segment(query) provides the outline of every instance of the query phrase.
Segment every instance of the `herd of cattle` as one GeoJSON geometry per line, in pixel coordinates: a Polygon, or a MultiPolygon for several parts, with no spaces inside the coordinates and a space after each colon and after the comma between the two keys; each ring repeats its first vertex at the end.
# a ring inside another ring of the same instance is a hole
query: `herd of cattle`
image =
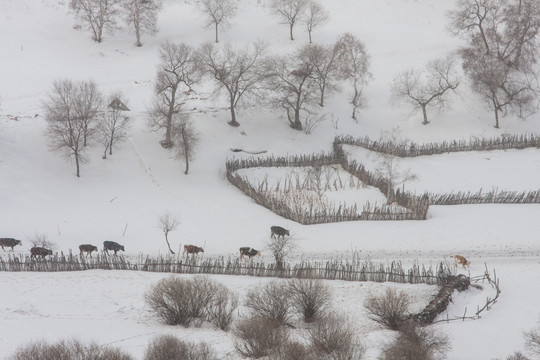
{"type": "MultiPolygon", "coordinates": [[[[116,256],[118,251],[125,251],[124,246],[112,241],[103,241],[103,252],[107,254],[112,250],[116,256]]],[[[35,258],[39,257],[44,258],[53,254],[52,250],[37,246],[35,246],[30,249],[31,258],[35,258]]],[[[11,248],[12,252],[15,246],[22,245],[22,241],[11,238],[0,238],[0,245],[5,252],[5,247],[11,248]]],[[[278,239],[286,237],[284,235],[290,236],[290,231],[279,226],[271,226],[271,238],[275,238],[276,234],[278,239]]],[[[240,253],[240,258],[243,259],[245,255],[250,259],[255,256],[260,256],[261,252],[250,247],[242,247],[239,249],[240,253]]],[[[193,245],[184,245],[183,257],[190,254],[195,255],[199,253],[204,253],[204,248],[193,245]]],[[[81,244],[79,247],[81,257],[82,255],[90,256],[94,251],[98,252],[98,248],[96,246],[89,244],[81,244]]]]}
{"type": "MultiPolygon", "coordinates": [[[[114,252],[115,256],[118,251],[125,251],[124,246],[112,241],[103,241],[103,252],[109,255],[109,250],[114,252]]],[[[51,256],[53,255],[52,250],[41,247],[35,246],[30,249],[31,258],[51,256]]],[[[5,247],[10,247],[13,252],[15,246],[22,245],[22,241],[11,238],[0,238],[0,246],[5,252],[5,247]]],[[[283,238],[286,236],[290,236],[290,231],[279,226],[271,226],[271,238],[283,238]]],[[[245,255],[250,259],[255,256],[260,256],[261,252],[250,247],[239,247],[240,259],[243,259],[245,255]]],[[[184,245],[183,257],[190,254],[195,255],[199,253],[204,253],[204,248],[193,245],[184,245]]],[[[79,246],[80,254],[81,255],[91,256],[92,252],[99,250],[96,246],[89,244],[83,244],[79,246]]],[[[461,266],[464,268],[468,268],[471,263],[466,258],[461,255],[452,255],[456,267],[461,266]]]]}

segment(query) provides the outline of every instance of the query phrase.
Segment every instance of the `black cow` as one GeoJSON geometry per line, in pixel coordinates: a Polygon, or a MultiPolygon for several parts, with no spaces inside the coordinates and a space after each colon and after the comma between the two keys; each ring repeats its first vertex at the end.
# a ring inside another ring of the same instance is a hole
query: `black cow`
{"type": "Polygon", "coordinates": [[[103,244],[104,248],[103,250],[109,255],[108,250],[110,250],[114,251],[115,256],[119,250],[124,251],[125,251],[124,246],[119,244],[115,242],[109,241],[104,241],[103,244]]]}
{"type": "Polygon", "coordinates": [[[0,238],[0,245],[5,252],[4,246],[5,247],[11,247],[13,252],[14,249],[14,246],[19,245],[23,246],[22,245],[22,242],[13,238],[0,238]]]}
{"type": "Polygon", "coordinates": [[[90,254],[94,251],[98,252],[98,248],[95,246],[88,244],[83,244],[79,246],[81,257],[86,251],[87,255],[92,255],[90,254]]]}
{"type": "Polygon", "coordinates": [[[45,258],[45,256],[51,255],[52,257],[53,253],[52,250],[47,249],[42,247],[34,247],[30,249],[31,254],[31,258],[34,258],[38,256],[41,256],[41,258],[45,258]]]}
{"type": "Polygon", "coordinates": [[[276,234],[279,240],[280,235],[283,239],[285,235],[290,236],[289,231],[289,230],[282,228],[284,227],[276,226],[271,226],[271,237],[274,238],[276,234]]]}
{"type": "Polygon", "coordinates": [[[250,259],[254,256],[261,256],[260,251],[254,249],[249,247],[242,247],[238,250],[240,250],[240,258],[241,260],[244,256],[248,256],[249,260],[250,259]]]}

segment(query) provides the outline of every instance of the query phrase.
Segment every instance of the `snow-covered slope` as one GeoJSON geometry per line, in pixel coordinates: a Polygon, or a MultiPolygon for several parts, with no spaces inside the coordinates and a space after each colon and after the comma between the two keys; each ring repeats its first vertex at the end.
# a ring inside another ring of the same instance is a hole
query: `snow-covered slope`
{"type": "MultiPolygon", "coordinates": [[[[371,57],[373,79],[366,89],[368,107],[360,112],[358,123],[350,119],[349,88],[345,83],[341,92],[330,96],[324,111],[334,116],[334,124],[329,119],[308,135],[290,129],[280,109],[253,107],[239,113],[240,128],[227,126],[228,116],[222,97],[212,97],[210,82],[197,88],[200,100],[192,102],[194,123],[202,138],[196,158],[191,164],[189,176],[183,175],[183,163],[158,145],[162,135],[147,129],[145,111],[151,101],[159,47],[162,41],[186,42],[194,46],[213,39],[212,28],[206,29],[193,1],[165,1],[159,21],[160,32],[154,37],[143,36],[144,47],[134,47],[134,35],[125,29],[106,36],[102,44],[93,43],[88,31],[74,29],[74,18],[68,11],[68,1],[38,0],[6,0],[0,2],[0,230],[0,237],[16,237],[24,242],[14,252],[27,254],[36,235],[44,235],[62,251],[76,248],[86,242],[100,247],[105,239],[125,244],[126,256],[135,258],[141,253],[154,255],[168,251],[156,219],[167,210],[181,219],[178,229],[168,235],[174,250],[187,243],[205,247],[205,256],[236,255],[240,246],[264,247],[269,238],[271,224],[289,228],[303,257],[349,256],[353,250],[375,260],[436,263],[457,252],[467,256],[473,263],[471,274],[484,273],[484,263],[497,268],[503,290],[501,301],[482,320],[461,324],[439,325],[448,332],[454,347],[449,359],[500,358],[522,347],[521,331],[537,326],[540,310],[534,302],[540,254],[536,222],[540,215],[539,205],[490,205],[431,207],[427,221],[409,222],[358,222],[304,226],[282,218],[255,204],[225,179],[225,160],[250,155],[230,152],[230,148],[268,152],[257,156],[328,152],[335,134],[378,137],[397,128],[401,138],[419,142],[476,137],[495,137],[505,133],[539,133],[540,119],[538,114],[524,121],[510,116],[502,120],[501,129],[493,128],[492,116],[463,82],[459,94],[453,98],[451,109],[431,116],[431,123],[425,127],[419,114],[389,104],[391,79],[398,73],[411,67],[421,68],[426,62],[454,51],[460,42],[446,31],[446,13],[454,4],[445,0],[358,0],[320,1],[330,13],[330,22],[313,34],[315,42],[333,43],[344,31],[353,33],[365,43],[371,57]],[[80,179],[75,176],[74,164],[49,149],[44,135],[45,123],[42,106],[54,81],[59,79],[94,80],[105,94],[119,90],[127,96],[134,124],[128,140],[108,160],[101,160],[102,148],[91,149],[89,163],[82,166],[80,179]]],[[[466,162],[456,155],[406,162],[419,176],[416,190],[473,190],[495,186],[518,190],[539,188],[538,149],[468,156],[466,162]],[[478,170],[488,157],[494,165],[489,175],[478,170]]],[[[264,1],[240,0],[242,5],[230,28],[223,31],[220,40],[243,46],[259,39],[269,43],[269,53],[286,53],[307,42],[307,33],[299,26],[295,28],[296,41],[288,41],[288,28],[270,14],[264,1]]],[[[479,300],[462,295],[450,308],[452,313],[462,313],[464,307],[475,308],[479,300]]],[[[19,332],[2,331],[3,344],[22,344],[27,340],[19,332]]],[[[12,290],[18,294],[12,301],[24,303],[24,289],[9,284],[0,288],[0,297],[12,290]]],[[[137,335],[150,337],[159,330],[143,328],[137,335]]],[[[3,314],[17,308],[2,303],[3,314]]],[[[46,294],[49,287],[36,285],[38,293],[46,294]]],[[[130,282],[137,283],[137,275],[130,274],[130,282]]],[[[33,316],[21,321],[30,326],[33,316]]],[[[40,275],[51,281],[55,276],[40,275]]]]}

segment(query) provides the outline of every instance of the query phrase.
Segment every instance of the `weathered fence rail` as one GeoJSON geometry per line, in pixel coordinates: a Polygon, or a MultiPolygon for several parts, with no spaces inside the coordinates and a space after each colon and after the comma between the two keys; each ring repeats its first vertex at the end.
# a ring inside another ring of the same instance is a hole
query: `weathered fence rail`
{"type": "Polygon", "coordinates": [[[313,278],[329,280],[364,281],[408,283],[415,284],[421,283],[435,285],[443,285],[456,271],[441,262],[436,268],[422,266],[417,264],[405,269],[401,262],[394,261],[389,264],[377,263],[367,260],[330,260],[323,262],[314,262],[304,261],[294,264],[285,264],[280,268],[274,263],[268,263],[253,261],[246,262],[235,258],[198,258],[194,257],[182,258],[167,256],[154,257],[142,256],[135,262],[127,260],[122,256],[99,255],[89,258],[71,254],[65,255],[61,253],[45,259],[33,259],[28,256],[7,254],[0,257],[0,271],[8,271],[19,272],[23,271],[36,272],[80,271],[96,269],[119,270],[134,270],[152,272],[187,274],[245,275],[262,277],[299,278],[313,278]]]}

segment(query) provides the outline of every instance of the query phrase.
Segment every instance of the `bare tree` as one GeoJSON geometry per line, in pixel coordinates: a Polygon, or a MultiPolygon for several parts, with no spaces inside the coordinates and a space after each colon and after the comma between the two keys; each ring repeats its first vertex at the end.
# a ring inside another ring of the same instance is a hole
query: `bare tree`
{"type": "Polygon", "coordinates": [[[178,227],[179,223],[178,217],[173,216],[168,210],[159,216],[158,221],[158,226],[164,234],[167,245],[169,250],[171,254],[176,254],[171,248],[168,237],[168,233],[175,230],[178,227]]]}
{"type": "Polygon", "coordinates": [[[133,27],[136,37],[136,47],[142,47],[141,38],[141,33],[147,33],[152,35],[157,32],[157,18],[162,6],[162,0],[125,0],[122,4],[127,24],[133,27]]]}
{"type": "Polygon", "coordinates": [[[194,49],[185,43],[175,44],[167,41],[161,45],[160,52],[160,63],[158,67],[157,77],[155,87],[155,98],[151,107],[148,112],[149,118],[149,126],[157,130],[165,128],[165,139],[161,141],[161,145],[166,148],[171,148],[173,144],[172,139],[173,117],[181,111],[183,103],[182,100],[186,94],[192,91],[192,86],[200,80],[200,73],[199,66],[196,61],[194,49]]]}
{"type": "Polygon", "coordinates": [[[302,130],[301,112],[308,105],[316,101],[315,90],[317,86],[314,76],[314,66],[305,55],[307,51],[301,50],[287,56],[277,56],[267,59],[265,72],[266,74],[267,87],[271,92],[271,104],[284,108],[291,127],[296,130],[302,130]]]}
{"type": "Polygon", "coordinates": [[[98,124],[98,129],[99,137],[104,146],[103,160],[107,158],[107,154],[112,155],[114,146],[126,140],[128,135],[128,131],[131,125],[131,120],[128,116],[124,114],[127,110],[123,106],[127,105],[127,101],[122,93],[118,92],[109,96],[108,101],[108,106],[103,112],[102,116],[98,124]]]}
{"type": "Polygon", "coordinates": [[[388,188],[386,196],[388,204],[392,204],[395,200],[395,192],[397,187],[408,182],[416,180],[417,176],[411,172],[410,168],[402,169],[398,161],[396,156],[388,154],[382,154],[382,160],[377,169],[376,172],[378,175],[383,177],[387,180],[388,184],[388,188]]]}
{"type": "Polygon", "coordinates": [[[119,4],[119,0],[71,0],[70,7],[84,27],[89,28],[92,32],[92,39],[97,42],[101,42],[104,30],[110,31],[111,32],[117,29],[117,18],[120,11],[119,4]]]}
{"type": "Polygon", "coordinates": [[[421,109],[423,116],[423,125],[429,124],[427,113],[428,106],[439,110],[447,106],[448,103],[447,98],[449,93],[457,88],[459,84],[459,79],[455,76],[454,61],[454,57],[450,56],[443,59],[433,60],[427,64],[425,72],[420,72],[413,70],[405,71],[394,78],[392,88],[392,102],[396,104],[404,102],[416,110],[421,109]]]}
{"type": "Polygon", "coordinates": [[[199,141],[199,137],[194,127],[187,114],[182,114],[178,116],[178,122],[174,124],[174,130],[173,130],[176,155],[178,159],[185,159],[185,169],[184,173],[187,175],[189,171],[189,161],[194,159],[196,149],[199,141]]]}
{"type": "Polygon", "coordinates": [[[75,84],[71,80],[55,81],[52,91],[49,94],[49,100],[43,105],[47,124],[46,132],[49,142],[50,149],[64,151],[67,157],[74,158],[76,166],[76,176],[80,177],[80,164],[86,161],[85,151],[87,147],[87,142],[89,137],[95,134],[94,119],[97,115],[97,110],[100,106],[101,97],[94,83],[82,82],[75,84]]]}
{"type": "Polygon", "coordinates": [[[266,246],[274,257],[276,264],[277,269],[283,269],[285,262],[286,257],[292,252],[296,249],[296,245],[295,241],[293,237],[289,237],[282,236],[280,239],[279,235],[277,238],[272,238],[267,242],[266,246]]]}
{"type": "Polygon", "coordinates": [[[527,349],[531,354],[540,356],[540,331],[536,329],[534,329],[524,332],[525,344],[527,349]]]}
{"type": "Polygon", "coordinates": [[[293,31],[294,26],[301,17],[306,8],[307,0],[272,0],[271,5],[270,4],[272,10],[282,21],[282,23],[289,25],[290,40],[294,40],[293,31]]]}
{"type": "Polygon", "coordinates": [[[329,18],[329,14],[317,1],[313,0],[308,1],[305,14],[302,15],[302,20],[306,26],[308,32],[309,38],[309,43],[312,43],[312,32],[314,28],[317,28],[326,24],[329,18]]]}
{"type": "Polygon", "coordinates": [[[349,33],[345,33],[338,40],[336,44],[339,52],[339,64],[340,78],[344,80],[351,80],[353,84],[353,96],[351,100],[353,107],[352,117],[355,121],[357,110],[365,106],[365,100],[362,93],[362,88],[368,81],[371,77],[371,73],[369,72],[370,58],[363,43],[353,35],[349,33]]]}
{"type": "Polygon", "coordinates": [[[243,50],[234,49],[229,43],[220,49],[210,43],[203,44],[199,52],[199,58],[204,67],[205,73],[210,75],[217,85],[217,93],[224,88],[228,94],[231,117],[229,125],[236,127],[240,125],[236,118],[236,110],[237,106],[250,97],[254,97],[261,81],[264,77],[261,60],[264,53],[265,47],[262,43],[255,43],[252,48],[247,48],[243,50]]]}
{"type": "Polygon", "coordinates": [[[219,41],[219,27],[228,26],[230,19],[236,15],[237,9],[237,4],[236,0],[200,0],[199,6],[206,16],[206,26],[208,27],[214,25],[215,31],[215,42],[218,43],[219,41]]]}
{"type": "Polygon", "coordinates": [[[459,0],[457,9],[450,13],[451,29],[455,34],[462,35],[467,41],[467,45],[458,51],[462,58],[465,73],[471,81],[472,87],[484,100],[487,106],[495,113],[495,127],[499,128],[499,114],[506,115],[509,111],[524,119],[538,110],[538,102],[540,87],[534,67],[538,57],[538,37],[540,30],[540,5],[537,0],[459,0]]]}
{"type": "Polygon", "coordinates": [[[338,87],[336,81],[339,74],[338,69],[338,62],[339,48],[334,45],[322,45],[316,44],[314,45],[303,47],[303,53],[302,57],[306,57],[313,67],[313,72],[312,76],[316,81],[319,88],[320,96],[319,105],[323,108],[325,96],[328,91],[335,91],[338,87]]]}

